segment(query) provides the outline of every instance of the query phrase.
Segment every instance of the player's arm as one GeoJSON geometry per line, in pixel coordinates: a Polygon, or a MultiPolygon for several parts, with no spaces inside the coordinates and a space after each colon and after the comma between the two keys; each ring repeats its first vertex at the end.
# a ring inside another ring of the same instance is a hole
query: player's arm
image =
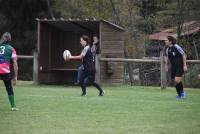
{"type": "Polygon", "coordinates": [[[69,60],[82,60],[83,56],[81,54],[77,56],[69,56],[69,60]]]}
{"type": "Polygon", "coordinates": [[[12,52],[12,58],[14,71],[13,84],[16,85],[16,83],[18,75],[18,69],[17,56],[15,49],[13,47],[12,52]]]}
{"type": "Polygon", "coordinates": [[[164,56],[165,67],[165,71],[168,71],[168,69],[170,62],[167,56],[164,56]]]}
{"type": "Polygon", "coordinates": [[[82,60],[83,58],[86,54],[89,48],[90,47],[85,47],[82,51],[80,55],[76,56],[69,56],[69,60],[82,60]]]}
{"type": "Polygon", "coordinates": [[[17,60],[14,60],[13,62],[14,72],[14,76],[13,80],[17,81],[18,71],[18,65],[17,60]]]}

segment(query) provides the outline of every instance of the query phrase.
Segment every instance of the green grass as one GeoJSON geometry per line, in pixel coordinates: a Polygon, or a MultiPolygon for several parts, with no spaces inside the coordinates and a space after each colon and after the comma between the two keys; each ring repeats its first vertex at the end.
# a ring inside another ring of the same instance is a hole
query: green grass
{"type": "Polygon", "coordinates": [[[1,83],[0,88],[0,134],[200,134],[200,90],[194,89],[186,89],[187,94],[187,98],[182,100],[175,100],[175,88],[169,88],[166,90],[162,90],[158,87],[120,86],[103,86],[106,92],[105,97],[98,97],[98,91],[92,87],[88,87],[88,96],[84,97],[80,96],[81,91],[79,87],[55,86],[36,85],[29,83],[19,83],[19,85],[15,87],[15,93],[17,105],[20,110],[15,112],[10,111],[9,105],[5,89],[1,83]]]}

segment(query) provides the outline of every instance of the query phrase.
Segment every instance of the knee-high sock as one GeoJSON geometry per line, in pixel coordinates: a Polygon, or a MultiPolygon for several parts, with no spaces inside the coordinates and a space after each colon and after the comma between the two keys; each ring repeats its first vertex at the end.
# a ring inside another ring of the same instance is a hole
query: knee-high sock
{"type": "Polygon", "coordinates": [[[180,92],[183,93],[183,83],[182,82],[178,83],[181,85],[179,85],[180,87],[180,92]]]}
{"type": "Polygon", "coordinates": [[[91,84],[99,90],[99,92],[103,92],[103,91],[99,85],[95,82],[91,82],[93,83],[91,84]]]}
{"type": "Polygon", "coordinates": [[[178,82],[180,83],[176,84],[175,88],[176,87],[177,94],[180,96],[183,91],[183,86],[182,82],[178,82]]]}
{"type": "Polygon", "coordinates": [[[10,95],[8,96],[11,107],[16,107],[14,97],[14,95],[10,95]]]}

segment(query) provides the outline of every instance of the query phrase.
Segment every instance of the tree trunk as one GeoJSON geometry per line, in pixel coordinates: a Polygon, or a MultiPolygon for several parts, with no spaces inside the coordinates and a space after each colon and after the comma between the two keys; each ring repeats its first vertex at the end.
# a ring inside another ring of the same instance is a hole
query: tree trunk
{"type": "Polygon", "coordinates": [[[50,0],[46,0],[48,9],[48,13],[53,20],[55,18],[51,9],[50,2],[50,0]]]}
{"type": "MultiPolygon", "coordinates": [[[[129,74],[130,84],[133,85],[133,74],[132,63],[128,62],[127,61],[128,72],[129,74]]],[[[128,51],[126,47],[126,45],[124,48],[124,52],[125,58],[128,58],[129,56],[128,51]]]]}

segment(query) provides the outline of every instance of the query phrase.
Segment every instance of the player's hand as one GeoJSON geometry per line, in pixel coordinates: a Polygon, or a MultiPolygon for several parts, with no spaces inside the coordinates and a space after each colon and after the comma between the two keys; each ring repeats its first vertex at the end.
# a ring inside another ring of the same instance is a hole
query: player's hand
{"type": "Polygon", "coordinates": [[[184,72],[187,72],[188,69],[186,64],[185,66],[184,64],[183,68],[184,72]]]}
{"type": "Polygon", "coordinates": [[[17,78],[13,78],[13,82],[12,80],[13,85],[16,85],[17,83],[17,78]]]}
{"type": "Polygon", "coordinates": [[[71,60],[71,56],[69,56],[65,59],[68,61],[71,60]]]}

